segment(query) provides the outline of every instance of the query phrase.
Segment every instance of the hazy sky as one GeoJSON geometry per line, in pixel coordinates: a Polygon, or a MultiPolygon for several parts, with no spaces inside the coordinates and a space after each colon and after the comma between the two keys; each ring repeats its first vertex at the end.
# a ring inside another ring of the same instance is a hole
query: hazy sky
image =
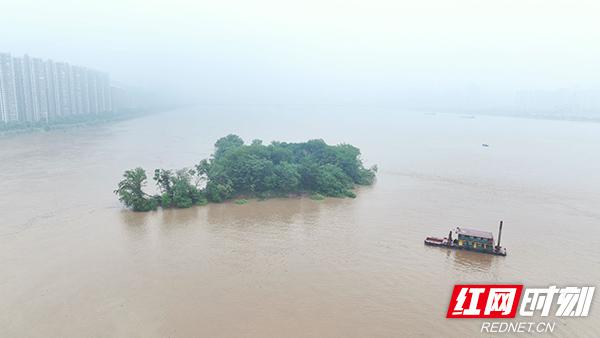
{"type": "Polygon", "coordinates": [[[56,59],[109,71],[113,79],[129,84],[169,90],[202,101],[273,102],[385,102],[412,91],[453,91],[506,93],[521,89],[598,88],[600,69],[600,1],[556,0],[487,0],[341,1],[225,0],[203,1],[179,0],[163,1],[141,0],[71,1],[0,0],[0,51],[56,59]]]}

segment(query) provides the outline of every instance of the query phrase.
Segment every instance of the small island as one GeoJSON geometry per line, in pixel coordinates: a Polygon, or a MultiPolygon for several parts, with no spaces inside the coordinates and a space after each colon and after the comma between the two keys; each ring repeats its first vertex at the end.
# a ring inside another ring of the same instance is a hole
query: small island
{"type": "Polygon", "coordinates": [[[143,190],[147,182],[146,171],[140,167],[126,171],[114,192],[125,206],[135,211],[145,211],[156,210],[159,206],[163,208],[187,208],[212,202],[216,203],[238,198],[236,204],[244,204],[247,198],[257,198],[262,199],[295,195],[308,195],[314,199],[322,199],[326,196],[331,197],[356,197],[353,189],[358,185],[370,185],[374,182],[377,167],[365,168],[360,158],[360,149],[348,144],[328,145],[322,140],[311,140],[301,143],[274,142],[265,146],[261,140],[254,140],[247,146],[239,136],[231,134],[218,140],[215,144],[215,152],[210,158],[202,160],[192,168],[176,170],[155,169],[153,179],[160,194],[150,195],[143,190]]]}

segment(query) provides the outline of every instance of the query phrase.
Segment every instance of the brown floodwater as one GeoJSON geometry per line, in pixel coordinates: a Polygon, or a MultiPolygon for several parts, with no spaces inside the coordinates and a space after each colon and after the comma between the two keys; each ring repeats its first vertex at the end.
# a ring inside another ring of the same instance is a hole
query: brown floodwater
{"type": "MultiPolygon", "coordinates": [[[[452,320],[444,318],[454,283],[522,283],[528,286],[596,285],[600,277],[600,124],[496,117],[464,118],[460,115],[404,113],[369,107],[252,106],[242,107],[217,106],[189,108],[106,125],[0,138],[0,337],[367,337],[432,336],[479,337],[481,320],[452,320]],[[235,132],[248,141],[253,139],[297,141],[320,137],[329,143],[348,142],[361,148],[366,164],[379,164],[378,183],[359,189],[357,199],[327,199],[319,202],[304,198],[251,201],[245,205],[225,203],[187,209],[137,213],[123,209],[112,192],[123,171],[139,165],[147,169],[188,167],[211,154],[216,138],[235,132]],[[501,218],[505,223],[502,241],[508,250],[507,258],[425,247],[422,240],[429,235],[443,235],[458,225],[496,232],[501,218]]],[[[556,319],[554,337],[600,337],[600,304],[596,295],[588,318],[556,319]]]]}

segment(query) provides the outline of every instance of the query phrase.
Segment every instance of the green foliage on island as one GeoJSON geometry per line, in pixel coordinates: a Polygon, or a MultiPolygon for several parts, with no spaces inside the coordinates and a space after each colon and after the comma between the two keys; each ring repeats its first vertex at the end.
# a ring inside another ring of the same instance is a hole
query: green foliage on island
{"type": "Polygon", "coordinates": [[[318,193],[313,193],[311,194],[310,194],[309,198],[313,200],[321,200],[325,199],[325,196],[322,195],[318,193]]]}
{"type": "Polygon", "coordinates": [[[246,199],[239,199],[234,202],[234,203],[238,205],[243,205],[248,203],[248,200],[246,199]]]}
{"type": "Polygon", "coordinates": [[[143,187],[145,186],[147,177],[145,171],[141,168],[135,168],[137,169],[128,170],[123,174],[124,179],[118,184],[118,188],[114,193],[118,193],[120,201],[124,203],[126,206],[131,208],[136,211],[147,211],[156,209],[158,205],[158,202],[154,196],[151,196],[143,192],[143,187]]]}
{"type": "MultiPolygon", "coordinates": [[[[309,194],[312,199],[322,199],[326,196],[331,197],[357,197],[352,190],[357,185],[369,185],[374,182],[377,167],[365,168],[360,158],[360,149],[348,144],[328,145],[322,140],[312,140],[300,143],[273,142],[266,146],[259,140],[255,140],[247,146],[238,135],[229,135],[218,140],[215,144],[215,152],[211,158],[202,160],[191,169],[169,170],[155,169],[153,179],[160,194],[150,195],[143,191],[148,179],[143,168],[137,168],[126,171],[115,192],[125,206],[136,211],[154,210],[158,207],[167,208],[186,208],[211,202],[220,202],[239,197],[256,197],[261,199],[296,194],[309,194]]],[[[237,200],[236,204],[244,204],[248,201],[242,198],[237,200]]]]}

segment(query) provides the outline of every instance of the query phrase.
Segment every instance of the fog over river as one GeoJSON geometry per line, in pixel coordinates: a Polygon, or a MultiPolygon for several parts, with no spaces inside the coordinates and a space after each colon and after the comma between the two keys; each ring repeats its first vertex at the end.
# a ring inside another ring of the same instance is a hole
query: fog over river
{"type": "MultiPolygon", "coordinates": [[[[529,287],[596,285],[600,277],[600,124],[487,116],[412,113],[373,107],[314,106],[199,106],[155,114],[131,120],[84,128],[0,137],[0,336],[5,337],[338,337],[458,336],[479,336],[481,320],[452,320],[444,318],[454,283],[521,283],[529,287]],[[331,144],[349,143],[361,148],[364,163],[380,167],[376,184],[358,190],[356,199],[327,198],[324,202],[303,198],[252,200],[246,205],[228,203],[135,214],[122,207],[113,192],[124,170],[142,165],[149,174],[156,168],[178,168],[195,164],[212,153],[215,140],[230,133],[238,134],[247,142],[256,139],[294,142],[320,138],[331,144]],[[501,243],[509,250],[506,258],[423,246],[423,239],[428,235],[443,236],[458,225],[496,232],[499,220],[505,220],[501,243]]],[[[600,337],[600,295],[596,295],[588,318],[556,319],[555,337],[600,337]]]]}

